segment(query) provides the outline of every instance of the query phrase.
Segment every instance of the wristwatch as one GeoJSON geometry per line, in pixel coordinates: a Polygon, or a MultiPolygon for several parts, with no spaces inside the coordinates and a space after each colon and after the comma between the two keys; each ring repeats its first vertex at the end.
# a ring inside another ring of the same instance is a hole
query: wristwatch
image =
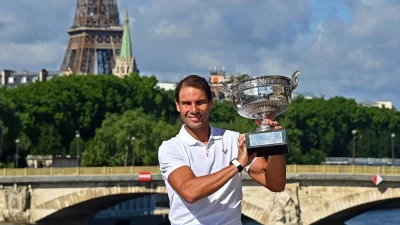
{"type": "Polygon", "coordinates": [[[235,158],[229,163],[232,164],[237,167],[239,173],[242,172],[243,168],[239,161],[235,158]]]}

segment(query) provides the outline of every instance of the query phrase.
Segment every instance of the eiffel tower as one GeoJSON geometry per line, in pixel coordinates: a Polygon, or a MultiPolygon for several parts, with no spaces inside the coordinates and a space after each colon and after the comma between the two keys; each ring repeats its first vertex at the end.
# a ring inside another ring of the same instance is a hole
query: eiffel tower
{"type": "Polygon", "coordinates": [[[67,30],[70,37],[62,65],[60,71],[70,72],[77,74],[111,74],[115,65],[116,57],[120,54],[123,32],[123,26],[120,24],[118,6],[117,0],[77,0],[76,11],[72,27],[67,30]]]}

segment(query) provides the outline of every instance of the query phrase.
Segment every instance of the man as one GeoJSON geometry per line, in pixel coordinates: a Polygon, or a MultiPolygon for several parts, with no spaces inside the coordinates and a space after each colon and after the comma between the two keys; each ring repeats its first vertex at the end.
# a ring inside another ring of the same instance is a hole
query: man
{"type": "MultiPolygon", "coordinates": [[[[275,192],[283,191],[286,183],[286,164],[283,156],[270,156],[268,162],[262,157],[257,158],[255,154],[248,155],[244,135],[237,132],[212,127],[209,123],[209,115],[213,102],[210,86],[204,78],[196,75],[190,75],[181,81],[177,86],[175,92],[176,107],[181,117],[183,124],[178,135],[161,144],[158,154],[161,173],[165,182],[170,202],[170,209],[169,218],[172,225],[193,224],[216,225],[241,225],[242,177],[240,172],[244,169],[256,181],[268,189],[275,192]]],[[[267,123],[276,128],[280,128],[276,122],[267,119],[267,123]]]]}

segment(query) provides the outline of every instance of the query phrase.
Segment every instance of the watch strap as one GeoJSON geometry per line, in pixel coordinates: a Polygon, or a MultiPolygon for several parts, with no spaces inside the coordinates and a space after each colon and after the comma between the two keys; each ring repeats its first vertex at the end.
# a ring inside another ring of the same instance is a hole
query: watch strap
{"type": "Polygon", "coordinates": [[[231,165],[232,163],[237,168],[239,173],[242,172],[243,168],[239,161],[235,158],[231,161],[231,165]]]}

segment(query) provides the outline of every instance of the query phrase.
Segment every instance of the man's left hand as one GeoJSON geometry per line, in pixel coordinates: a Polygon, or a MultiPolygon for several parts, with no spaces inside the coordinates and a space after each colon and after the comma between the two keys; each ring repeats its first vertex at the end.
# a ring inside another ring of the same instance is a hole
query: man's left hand
{"type": "MultiPolygon", "coordinates": [[[[273,118],[269,118],[265,119],[266,124],[268,124],[268,125],[276,130],[282,129],[282,125],[281,127],[278,122],[273,120],[273,118]]],[[[259,119],[255,120],[256,123],[259,127],[261,124],[261,120],[257,120],[259,119]]]]}

